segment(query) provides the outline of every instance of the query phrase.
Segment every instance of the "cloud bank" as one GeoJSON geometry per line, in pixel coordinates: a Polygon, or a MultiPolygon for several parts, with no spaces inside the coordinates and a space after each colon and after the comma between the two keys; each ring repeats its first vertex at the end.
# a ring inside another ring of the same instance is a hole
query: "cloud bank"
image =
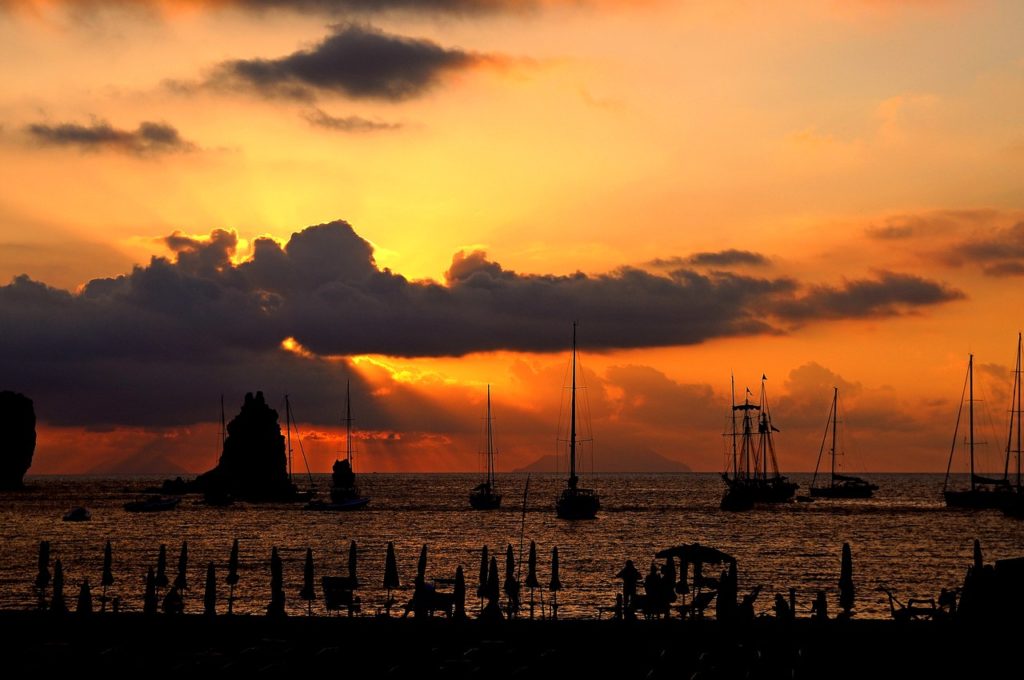
{"type": "Polygon", "coordinates": [[[472,53],[455,48],[447,48],[428,40],[389,34],[366,25],[351,23],[335,28],[333,33],[312,48],[274,59],[246,59],[227,61],[217,66],[204,85],[216,89],[250,92],[265,97],[310,101],[325,93],[356,99],[377,99],[397,102],[421,95],[441,81],[448,74],[501,60],[498,56],[472,53]]]}
{"type": "MultiPolygon", "coordinates": [[[[76,293],[50,287],[22,275],[0,289],[0,369],[8,384],[54,405],[54,420],[72,423],[180,424],[211,417],[195,400],[243,384],[301,390],[326,403],[340,404],[343,386],[350,373],[347,363],[325,357],[379,354],[408,357],[454,356],[497,350],[532,352],[563,352],[569,343],[569,321],[581,320],[581,346],[593,351],[693,344],[724,337],[785,332],[794,326],[830,320],[901,315],[961,298],[963,294],[936,281],[889,272],[832,286],[809,285],[784,277],[764,278],[723,271],[703,273],[682,267],[660,276],[629,267],[605,274],[539,275],[508,271],[481,252],[457,253],[443,283],[411,280],[376,265],[370,244],[339,220],[294,233],[284,246],[267,238],[255,240],[251,259],[234,264],[237,236],[219,229],[203,240],[177,233],[165,239],[172,258],[157,257],[121,277],[92,280],[76,293]],[[312,354],[298,354],[281,346],[290,337],[312,354]]],[[[337,418],[326,411],[316,417],[337,418]]]]}

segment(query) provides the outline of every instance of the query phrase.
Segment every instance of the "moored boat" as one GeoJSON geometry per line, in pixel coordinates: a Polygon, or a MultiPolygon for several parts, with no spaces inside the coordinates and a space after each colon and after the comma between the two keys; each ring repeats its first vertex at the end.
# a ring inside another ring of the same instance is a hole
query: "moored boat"
{"type": "Polygon", "coordinates": [[[834,387],[834,395],[814,474],[809,492],[812,497],[828,499],[851,498],[870,498],[878,488],[875,484],[854,475],[841,474],[836,472],[837,450],[837,433],[839,420],[838,411],[839,407],[838,392],[838,387],[834,387]],[[831,464],[828,486],[816,486],[821,459],[831,430],[831,445],[829,453],[831,464]]]}
{"type": "Polygon", "coordinates": [[[491,411],[490,385],[487,386],[487,392],[486,447],[484,454],[486,471],[484,481],[475,487],[469,495],[470,504],[473,509],[480,510],[490,510],[500,508],[502,497],[497,491],[495,480],[495,472],[494,457],[495,453],[493,439],[493,423],[491,411]]]}
{"type": "Polygon", "coordinates": [[[791,501],[799,484],[791,482],[779,472],[773,435],[778,429],[772,423],[767,402],[765,383],[767,379],[763,374],[758,404],[751,403],[748,389],[743,404],[736,404],[733,390],[731,417],[732,423],[732,476],[726,471],[722,476],[727,486],[720,505],[721,509],[731,511],[741,511],[751,509],[756,503],[777,503],[791,501]],[[737,430],[736,415],[742,413],[742,430],[737,430]],[[757,425],[756,438],[754,431],[755,421],[757,425]]]}
{"type": "Polygon", "coordinates": [[[576,331],[577,325],[574,321],[573,328],[571,370],[570,425],[568,444],[569,448],[569,477],[567,481],[567,488],[563,490],[556,502],[556,513],[559,518],[572,520],[581,519],[594,519],[600,508],[600,497],[594,490],[580,487],[577,472],[577,446],[579,442],[577,435],[577,360],[576,331]]]}

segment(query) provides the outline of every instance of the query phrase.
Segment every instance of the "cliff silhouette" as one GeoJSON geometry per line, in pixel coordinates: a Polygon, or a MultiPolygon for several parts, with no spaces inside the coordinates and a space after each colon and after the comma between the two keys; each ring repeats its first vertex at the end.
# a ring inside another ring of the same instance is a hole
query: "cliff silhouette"
{"type": "Polygon", "coordinates": [[[35,429],[36,419],[32,400],[24,395],[10,391],[1,391],[0,396],[0,430],[3,434],[0,444],[0,490],[22,489],[24,476],[31,464],[36,442],[36,434],[35,429]]]}
{"type": "Polygon", "coordinates": [[[247,393],[240,411],[227,426],[227,435],[222,454],[216,467],[198,477],[190,486],[193,490],[222,497],[227,496],[250,501],[267,501],[292,500],[297,492],[288,477],[284,437],[281,432],[278,413],[267,405],[262,390],[255,393],[247,393]]]}

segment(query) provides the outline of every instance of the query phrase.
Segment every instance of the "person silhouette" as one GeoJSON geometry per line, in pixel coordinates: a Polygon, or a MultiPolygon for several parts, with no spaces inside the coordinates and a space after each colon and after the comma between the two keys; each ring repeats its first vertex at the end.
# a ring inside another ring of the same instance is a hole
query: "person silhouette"
{"type": "Polygon", "coordinates": [[[637,589],[637,582],[641,579],[642,575],[636,568],[632,560],[626,560],[624,568],[615,576],[623,581],[623,586],[622,595],[624,608],[631,609],[635,607],[635,600],[637,589]]]}

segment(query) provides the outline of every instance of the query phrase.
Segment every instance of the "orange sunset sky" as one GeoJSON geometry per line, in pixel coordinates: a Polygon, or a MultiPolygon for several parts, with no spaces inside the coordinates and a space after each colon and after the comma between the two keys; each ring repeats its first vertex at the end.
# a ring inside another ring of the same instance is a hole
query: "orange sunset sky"
{"type": "Polygon", "coordinates": [[[478,469],[486,384],[492,384],[500,471],[555,453],[571,329],[577,319],[598,469],[651,469],[656,455],[706,472],[723,470],[731,372],[740,395],[766,375],[783,471],[813,470],[834,386],[840,387],[847,470],[943,471],[949,451],[968,354],[975,353],[983,468],[1002,467],[1018,330],[1024,323],[1024,4],[1014,0],[623,1],[607,0],[0,0],[0,386],[34,398],[39,435],[32,473],[202,471],[219,455],[220,394],[231,418],[246,392],[261,389],[279,410],[290,393],[314,471],[326,471],[341,448],[345,382],[351,379],[360,471],[449,471],[478,469]]]}

